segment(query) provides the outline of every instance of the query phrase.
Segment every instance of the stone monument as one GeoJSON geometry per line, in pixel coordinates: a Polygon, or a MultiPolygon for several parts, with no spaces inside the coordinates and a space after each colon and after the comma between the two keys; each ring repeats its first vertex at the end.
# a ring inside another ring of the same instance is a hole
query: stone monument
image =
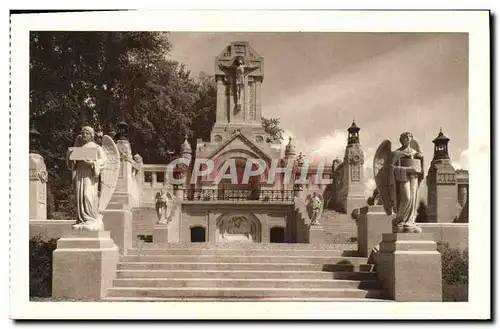
{"type": "Polygon", "coordinates": [[[73,172],[73,180],[76,196],[77,215],[76,222],[73,226],[73,230],[58,240],[56,249],[53,254],[53,274],[52,297],[60,297],[82,299],[98,299],[104,296],[106,289],[110,287],[116,274],[116,265],[118,260],[119,250],[117,246],[111,238],[109,231],[104,231],[103,217],[102,212],[107,207],[116,186],[120,162],[118,149],[112,138],[106,135],[102,137],[102,146],[94,143],[94,129],[88,126],[82,128],[81,133],[76,139],[74,148],[70,148],[67,156],[68,166],[73,172]],[[101,181],[101,190],[99,190],[99,181],[101,181]]]}
{"type": "Polygon", "coordinates": [[[29,210],[29,220],[47,220],[47,190],[46,185],[48,177],[46,168],[43,157],[39,154],[33,153],[29,153],[29,187],[30,199],[29,210]]]}
{"type": "Polygon", "coordinates": [[[30,142],[29,165],[29,195],[30,193],[29,202],[29,221],[40,220],[47,220],[47,189],[46,184],[48,179],[48,175],[43,157],[38,153],[37,148],[40,134],[36,129],[32,123],[30,130],[30,142]]]}

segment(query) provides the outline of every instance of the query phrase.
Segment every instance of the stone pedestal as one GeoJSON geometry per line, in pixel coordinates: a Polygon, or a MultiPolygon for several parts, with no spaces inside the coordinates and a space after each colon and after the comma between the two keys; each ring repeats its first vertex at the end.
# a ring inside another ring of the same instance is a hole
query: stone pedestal
{"type": "Polygon", "coordinates": [[[372,251],[373,247],[380,243],[382,239],[382,234],[392,232],[391,217],[386,214],[382,206],[368,206],[360,209],[360,212],[356,218],[357,228],[357,233],[358,249],[361,257],[368,257],[372,251]]]}
{"type": "MultiPolygon", "coordinates": [[[[119,205],[114,204],[110,204],[107,209],[103,211],[103,217],[104,229],[110,232],[111,237],[115,243],[118,247],[121,254],[125,254],[128,249],[132,248],[132,239],[133,241],[132,232],[132,212],[128,210],[119,208],[119,205]],[[116,207],[118,209],[112,209],[116,207]]],[[[123,207],[128,207],[127,205],[123,205],[123,207]]]]}
{"type": "Polygon", "coordinates": [[[377,266],[377,275],[383,286],[389,298],[398,301],[442,301],[442,285],[441,262],[441,255],[437,250],[437,245],[433,239],[432,234],[424,233],[391,233],[389,234],[383,234],[383,239],[380,245],[380,250],[377,254],[376,258],[377,266]]]}
{"type": "Polygon", "coordinates": [[[168,225],[164,224],[157,224],[154,226],[153,235],[153,243],[165,243],[169,242],[168,237],[168,225]]]}
{"type": "Polygon", "coordinates": [[[42,156],[31,152],[29,155],[29,220],[47,220],[47,193],[46,189],[47,175],[46,167],[42,156]]]}
{"type": "Polygon", "coordinates": [[[310,226],[309,229],[309,243],[312,244],[324,244],[325,242],[325,235],[323,227],[320,225],[316,225],[314,226],[310,226]]]}
{"type": "Polygon", "coordinates": [[[90,232],[73,230],[58,240],[56,249],[53,254],[52,297],[58,297],[80,299],[100,299],[104,297],[107,289],[112,286],[112,282],[116,275],[117,265],[119,254],[118,248],[110,237],[110,233],[106,231],[90,232]]]}

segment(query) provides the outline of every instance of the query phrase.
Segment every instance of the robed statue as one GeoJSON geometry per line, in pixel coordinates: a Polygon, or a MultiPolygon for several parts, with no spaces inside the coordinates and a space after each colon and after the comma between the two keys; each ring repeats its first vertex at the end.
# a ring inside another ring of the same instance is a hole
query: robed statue
{"type": "Polygon", "coordinates": [[[306,200],[307,204],[307,208],[311,223],[312,226],[319,225],[320,223],[319,221],[321,217],[323,210],[324,201],[322,195],[314,191],[313,196],[309,195],[306,200]]]}
{"type": "Polygon", "coordinates": [[[173,199],[169,192],[166,193],[162,190],[156,194],[155,199],[155,206],[157,214],[158,219],[157,224],[166,224],[171,221],[171,216],[173,205],[173,199]]]}
{"type": "Polygon", "coordinates": [[[232,65],[227,65],[219,64],[219,68],[228,74],[231,84],[236,102],[239,106],[241,103],[241,93],[245,86],[245,76],[259,68],[249,65],[251,64],[245,64],[245,59],[241,56],[237,56],[234,61],[232,65]]]}
{"type": "Polygon", "coordinates": [[[75,141],[74,146],[69,149],[67,156],[67,163],[69,168],[73,173],[73,184],[76,195],[77,217],[72,229],[91,231],[98,231],[103,230],[102,211],[105,210],[115,189],[118,178],[118,174],[120,166],[120,156],[118,148],[111,137],[107,135],[102,136],[102,146],[97,144],[94,140],[95,136],[94,129],[88,126],[84,126],[75,141]]]}
{"type": "Polygon", "coordinates": [[[393,151],[391,149],[391,141],[385,140],[381,143],[376,152],[374,159],[374,175],[380,198],[387,215],[393,215],[394,212],[396,216],[392,221],[392,229],[394,233],[419,233],[423,230],[415,224],[417,213],[417,209],[419,202],[419,193],[422,181],[424,176],[423,171],[423,157],[418,143],[410,132],[403,132],[400,136],[401,147],[393,151]]]}

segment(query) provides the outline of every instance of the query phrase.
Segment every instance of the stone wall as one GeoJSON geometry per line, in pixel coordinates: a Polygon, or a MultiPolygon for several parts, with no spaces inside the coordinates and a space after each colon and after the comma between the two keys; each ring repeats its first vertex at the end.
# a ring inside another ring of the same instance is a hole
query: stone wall
{"type": "Polygon", "coordinates": [[[469,227],[468,223],[417,223],[422,228],[424,233],[432,233],[436,242],[448,243],[451,249],[452,248],[463,250],[468,247],[468,239],[469,227]]]}
{"type": "Polygon", "coordinates": [[[327,205],[329,209],[333,209],[340,212],[345,213],[346,209],[347,196],[348,190],[348,186],[345,174],[345,162],[341,162],[335,170],[333,174],[333,184],[332,189],[334,190],[333,197],[333,202],[331,205],[327,205]]]}
{"type": "Polygon", "coordinates": [[[293,211],[293,205],[289,204],[246,203],[240,203],[237,205],[231,202],[186,202],[181,205],[180,236],[181,242],[190,242],[190,229],[194,226],[203,226],[206,230],[207,242],[216,242],[218,238],[218,220],[226,216],[245,216],[249,221],[256,220],[260,241],[265,243],[270,242],[270,230],[274,227],[283,227],[285,230],[285,239],[289,240],[292,238],[290,233],[293,229],[292,222],[295,218],[293,211]]]}
{"type": "Polygon", "coordinates": [[[30,238],[39,235],[41,236],[42,240],[47,241],[51,239],[58,239],[66,233],[71,231],[71,226],[76,222],[73,220],[32,220],[28,223],[30,224],[29,229],[30,238]]]}
{"type": "Polygon", "coordinates": [[[154,227],[158,219],[157,217],[156,210],[152,207],[139,207],[132,210],[133,217],[132,224],[132,241],[138,240],[139,236],[152,236],[154,227]]]}

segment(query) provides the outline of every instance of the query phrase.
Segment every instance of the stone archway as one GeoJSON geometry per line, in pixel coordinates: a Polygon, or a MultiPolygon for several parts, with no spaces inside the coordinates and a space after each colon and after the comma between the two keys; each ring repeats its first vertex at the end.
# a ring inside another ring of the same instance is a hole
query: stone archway
{"type": "Polygon", "coordinates": [[[261,242],[261,224],[258,218],[249,213],[228,213],[220,216],[217,222],[217,242],[252,243],[257,242],[261,242]]]}

